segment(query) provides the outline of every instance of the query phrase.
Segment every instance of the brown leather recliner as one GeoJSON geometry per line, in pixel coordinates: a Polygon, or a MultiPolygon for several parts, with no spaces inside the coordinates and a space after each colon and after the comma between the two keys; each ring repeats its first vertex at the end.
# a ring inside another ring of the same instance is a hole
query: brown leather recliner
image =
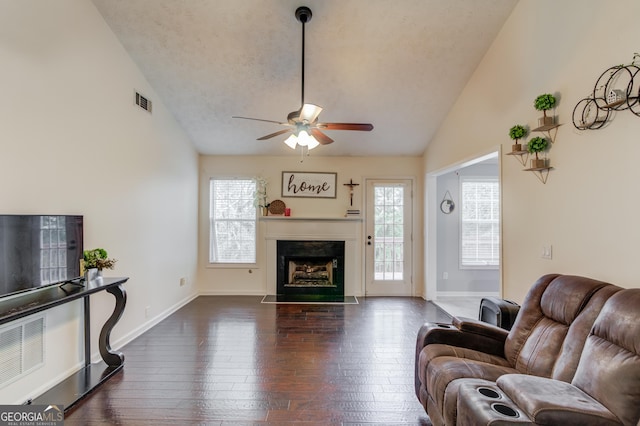
{"type": "Polygon", "coordinates": [[[440,324],[426,324],[419,330],[416,347],[416,365],[415,376],[416,394],[428,413],[434,425],[457,425],[459,392],[461,385],[483,387],[493,385],[504,374],[518,374],[552,379],[569,384],[574,378],[587,337],[597,317],[606,301],[622,288],[610,284],[588,278],[553,274],[541,277],[532,287],[526,297],[510,332],[476,320],[455,318],[452,325],[440,324]]]}
{"type": "Polygon", "coordinates": [[[457,426],[503,425],[516,424],[579,426],[602,425],[640,425],[640,289],[626,289],[618,292],[608,299],[597,318],[584,346],[575,375],[571,383],[537,376],[518,374],[502,375],[495,384],[471,380],[460,385],[457,403],[457,426]]]}

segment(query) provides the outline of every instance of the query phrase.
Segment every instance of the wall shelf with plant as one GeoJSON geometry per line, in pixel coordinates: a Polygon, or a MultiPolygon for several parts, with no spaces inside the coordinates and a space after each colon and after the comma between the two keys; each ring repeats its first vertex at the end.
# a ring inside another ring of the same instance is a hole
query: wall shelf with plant
{"type": "Polygon", "coordinates": [[[509,131],[510,138],[514,140],[511,151],[505,154],[516,158],[525,168],[531,154],[535,155],[535,159],[531,159],[530,167],[523,170],[533,172],[542,183],[546,184],[549,175],[549,171],[554,168],[549,165],[549,160],[546,155],[541,158],[539,154],[548,152],[555,139],[557,128],[562,124],[556,124],[554,116],[548,116],[547,111],[555,107],[557,101],[555,96],[551,94],[542,94],[534,99],[534,108],[539,111],[543,111],[543,117],[538,118],[538,126],[530,131],[533,132],[543,132],[547,137],[535,136],[524,147],[519,141],[529,133],[526,126],[518,124],[511,127],[509,131]]]}
{"type": "Polygon", "coordinates": [[[505,155],[510,155],[517,159],[525,167],[528,157],[528,151],[522,147],[524,146],[520,143],[520,139],[521,139],[527,136],[528,132],[527,128],[524,125],[516,124],[509,129],[509,134],[510,138],[514,141],[511,152],[509,152],[505,155]]]}
{"type": "Polygon", "coordinates": [[[528,141],[527,150],[531,154],[535,154],[535,159],[531,159],[531,167],[524,170],[533,172],[544,185],[548,179],[549,171],[553,168],[548,165],[548,159],[539,157],[540,153],[547,151],[550,146],[549,141],[545,138],[537,136],[528,141]]]}
{"type": "Polygon", "coordinates": [[[562,124],[556,124],[554,116],[547,116],[547,111],[555,107],[557,101],[555,96],[547,93],[539,95],[534,101],[534,108],[539,111],[543,111],[543,117],[538,118],[538,127],[532,129],[532,132],[540,132],[545,133],[549,141],[553,143],[557,132],[557,128],[562,124]],[[552,136],[551,132],[552,130],[556,130],[552,136]]]}

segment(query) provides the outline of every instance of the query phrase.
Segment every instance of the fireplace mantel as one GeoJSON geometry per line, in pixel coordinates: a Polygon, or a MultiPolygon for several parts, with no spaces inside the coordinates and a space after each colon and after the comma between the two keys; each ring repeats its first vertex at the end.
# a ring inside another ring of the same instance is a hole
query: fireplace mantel
{"type": "Polygon", "coordinates": [[[364,282],[363,278],[363,256],[362,227],[363,223],[361,218],[343,218],[321,217],[317,218],[301,217],[267,216],[259,219],[266,248],[266,286],[267,294],[276,294],[277,288],[277,252],[276,245],[278,240],[339,241],[345,241],[345,296],[362,296],[364,282]]]}
{"type": "Polygon", "coordinates": [[[272,216],[263,216],[258,219],[261,221],[336,221],[340,222],[345,221],[352,222],[361,222],[363,218],[359,217],[306,217],[288,216],[274,215],[272,216]]]}

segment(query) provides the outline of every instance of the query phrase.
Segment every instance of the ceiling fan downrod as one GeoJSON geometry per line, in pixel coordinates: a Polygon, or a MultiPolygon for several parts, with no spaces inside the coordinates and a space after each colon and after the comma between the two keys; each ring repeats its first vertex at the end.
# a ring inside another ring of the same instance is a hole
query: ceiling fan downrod
{"type": "Polygon", "coordinates": [[[304,90],[305,68],[305,24],[311,20],[312,14],[311,10],[307,6],[302,6],[297,8],[295,12],[295,16],[298,21],[302,23],[302,46],[301,77],[301,106],[304,105],[304,90]]]}

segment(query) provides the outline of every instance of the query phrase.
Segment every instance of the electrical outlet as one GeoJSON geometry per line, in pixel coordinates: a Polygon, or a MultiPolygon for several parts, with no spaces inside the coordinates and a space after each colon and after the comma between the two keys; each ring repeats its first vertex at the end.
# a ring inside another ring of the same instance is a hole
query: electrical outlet
{"type": "Polygon", "coordinates": [[[448,272],[443,272],[443,280],[448,280],[448,272]]]}
{"type": "Polygon", "coordinates": [[[541,258],[544,259],[551,260],[552,258],[552,245],[545,245],[542,247],[541,258]]]}
{"type": "Polygon", "coordinates": [[[150,313],[150,306],[146,306],[145,311],[145,317],[148,318],[150,313]]]}
{"type": "Polygon", "coordinates": [[[181,287],[186,285],[187,281],[187,278],[185,277],[181,277],[183,278],[180,278],[179,284],[181,287]]]}

